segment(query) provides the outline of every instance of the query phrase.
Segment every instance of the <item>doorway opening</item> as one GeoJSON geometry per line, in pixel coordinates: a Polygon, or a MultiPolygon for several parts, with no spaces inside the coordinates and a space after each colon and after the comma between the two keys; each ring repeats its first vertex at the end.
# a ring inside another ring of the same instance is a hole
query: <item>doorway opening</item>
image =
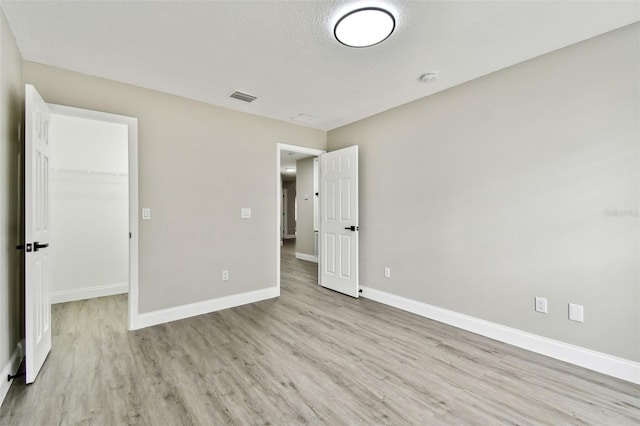
{"type": "Polygon", "coordinates": [[[137,122],[135,118],[52,104],[48,104],[51,113],[50,136],[51,143],[50,190],[51,244],[55,249],[52,253],[51,300],[53,304],[118,294],[128,293],[129,329],[136,329],[138,309],[138,240],[137,122]]]}
{"type": "Polygon", "coordinates": [[[317,263],[319,259],[318,238],[319,225],[318,216],[319,206],[318,191],[318,156],[326,152],[321,150],[278,143],[277,148],[277,240],[277,287],[280,292],[282,256],[293,256],[297,259],[317,263]]]}

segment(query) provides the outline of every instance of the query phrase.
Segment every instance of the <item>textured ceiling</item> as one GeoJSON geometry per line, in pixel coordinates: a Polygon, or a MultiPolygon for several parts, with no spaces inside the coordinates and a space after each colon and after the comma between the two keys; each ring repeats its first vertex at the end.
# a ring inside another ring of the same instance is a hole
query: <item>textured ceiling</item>
{"type": "Polygon", "coordinates": [[[495,1],[267,1],[144,1],[90,1],[78,2],[5,0],[1,3],[25,60],[37,62],[161,91],[236,110],[287,121],[300,114],[311,116],[303,125],[329,130],[462,83],[537,56],[638,21],[640,17],[640,3],[636,1],[495,1]],[[397,30],[384,43],[365,49],[347,48],[334,40],[331,29],[341,11],[363,5],[387,6],[397,17],[397,30]],[[258,96],[258,100],[250,104],[227,97],[236,89],[258,96]],[[419,82],[418,77],[425,72],[437,72],[438,80],[428,83],[419,82]]]}

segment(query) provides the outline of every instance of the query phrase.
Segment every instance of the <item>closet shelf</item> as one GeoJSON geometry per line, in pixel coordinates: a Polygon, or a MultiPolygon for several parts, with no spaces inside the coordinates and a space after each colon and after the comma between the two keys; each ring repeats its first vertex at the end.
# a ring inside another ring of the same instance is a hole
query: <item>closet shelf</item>
{"type": "Polygon", "coordinates": [[[70,173],[80,174],[95,175],[118,176],[127,177],[129,173],[123,172],[118,172],[104,171],[84,169],[78,169],[56,168],[49,169],[53,172],[70,173]]]}

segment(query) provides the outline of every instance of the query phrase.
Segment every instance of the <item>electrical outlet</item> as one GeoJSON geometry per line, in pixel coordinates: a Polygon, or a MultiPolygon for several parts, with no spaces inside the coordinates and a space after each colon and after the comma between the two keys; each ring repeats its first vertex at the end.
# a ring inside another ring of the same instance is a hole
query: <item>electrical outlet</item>
{"type": "Polygon", "coordinates": [[[388,279],[390,279],[391,275],[390,267],[385,267],[384,270],[384,277],[388,279]]]}
{"type": "Polygon", "coordinates": [[[542,297],[535,297],[535,311],[538,312],[545,313],[545,315],[548,311],[547,299],[542,297]]]}
{"type": "Polygon", "coordinates": [[[222,280],[224,281],[228,281],[229,279],[229,271],[227,270],[223,270],[222,273],[222,280]]]}

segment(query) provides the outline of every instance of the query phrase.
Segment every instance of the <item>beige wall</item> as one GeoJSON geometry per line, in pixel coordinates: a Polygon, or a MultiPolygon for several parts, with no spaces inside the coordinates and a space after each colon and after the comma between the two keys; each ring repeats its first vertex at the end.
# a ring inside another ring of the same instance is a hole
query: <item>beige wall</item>
{"type": "Polygon", "coordinates": [[[627,210],[640,208],[639,124],[640,24],[636,24],[512,67],[330,132],[327,141],[330,150],[356,144],[360,145],[360,284],[451,310],[634,361],[640,361],[639,216],[627,210]],[[567,320],[567,304],[571,301],[585,306],[585,323],[567,320]],[[548,297],[549,314],[534,313],[534,296],[548,297]],[[611,208],[628,211],[624,217],[606,215],[611,208]],[[383,277],[384,266],[392,267],[391,280],[383,277]]]}
{"type": "MultiPolygon", "coordinates": [[[[22,117],[23,104],[22,59],[3,12],[0,9],[0,370],[6,366],[19,341],[23,338],[23,315],[22,310],[23,302],[20,268],[20,256],[15,247],[21,240],[21,222],[20,193],[21,183],[19,166],[21,159],[21,144],[18,130],[22,117]]],[[[6,376],[1,379],[6,381],[6,376]]]]}
{"type": "Polygon", "coordinates": [[[225,109],[162,93],[29,62],[24,62],[24,79],[35,86],[47,102],[137,117],[139,133],[139,206],[152,208],[152,220],[140,221],[139,278],[139,305],[141,313],[276,286],[276,281],[276,169],[276,146],[278,142],[323,149],[326,143],[326,132],[225,109]],[[240,219],[240,210],[244,206],[252,209],[252,219],[240,219]],[[230,271],[230,280],[223,282],[220,275],[223,269],[230,271]]]}
{"type": "Polygon", "coordinates": [[[315,256],[315,239],[313,225],[313,201],[314,197],[313,188],[313,162],[314,156],[296,161],[296,189],[298,208],[298,218],[296,228],[296,252],[311,256],[315,256]],[[305,195],[309,196],[307,200],[303,199],[305,195]]]}

